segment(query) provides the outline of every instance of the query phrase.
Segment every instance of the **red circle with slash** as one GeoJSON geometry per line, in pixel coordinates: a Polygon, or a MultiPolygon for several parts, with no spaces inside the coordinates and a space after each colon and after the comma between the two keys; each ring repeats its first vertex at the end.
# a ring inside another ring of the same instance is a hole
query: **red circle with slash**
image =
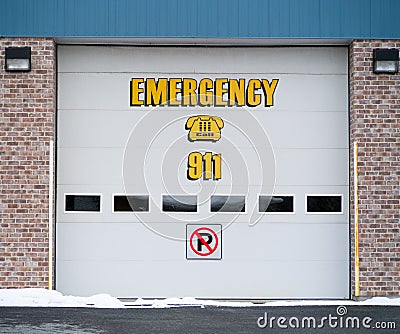
{"type": "Polygon", "coordinates": [[[190,246],[193,252],[200,256],[208,256],[215,252],[218,246],[218,237],[216,233],[211,229],[206,227],[202,227],[197,229],[191,234],[190,239],[190,246]],[[212,248],[210,245],[212,243],[212,239],[209,243],[209,240],[206,241],[201,234],[202,231],[206,231],[210,233],[206,233],[207,235],[212,236],[215,240],[215,244],[212,248]],[[197,237],[198,243],[198,245],[200,241],[201,246],[205,246],[206,252],[201,252],[201,250],[197,250],[194,245],[194,239],[196,239],[197,237]]]}

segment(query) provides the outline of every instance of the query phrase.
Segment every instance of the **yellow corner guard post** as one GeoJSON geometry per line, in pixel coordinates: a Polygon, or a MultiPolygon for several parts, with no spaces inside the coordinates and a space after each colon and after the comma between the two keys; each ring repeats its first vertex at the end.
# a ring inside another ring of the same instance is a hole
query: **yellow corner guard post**
{"type": "Polygon", "coordinates": [[[49,210],[48,217],[48,289],[51,290],[53,289],[53,194],[54,184],[53,186],[54,178],[53,180],[54,172],[54,144],[52,139],[49,144],[49,179],[48,210],[49,210]]]}
{"type": "Polygon", "coordinates": [[[358,142],[354,142],[354,153],[353,151],[354,157],[354,208],[355,212],[354,216],[355,232],[354,230],[355,236],[355,297],[359,297],[360,293],[360,279],[359,256],[359,233],[358,210],[358,142]]]}

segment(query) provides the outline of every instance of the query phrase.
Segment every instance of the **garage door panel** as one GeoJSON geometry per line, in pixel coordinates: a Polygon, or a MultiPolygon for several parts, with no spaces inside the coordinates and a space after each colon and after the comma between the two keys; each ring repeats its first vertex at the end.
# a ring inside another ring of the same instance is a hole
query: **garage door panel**
{"type": "MultiPolygon", "coordinates": [[[[347,112],[277,112],[273,111],[266,113],[261,111],[252,114],[263,128],[274,147],[279,148],[348,148],[347,132],[348,126],[347,112]],[[316,129],[311,132],[306,129],[311,128],[316,129]]],[[[59,143],[60,147],[123,147],[127,142],[132,131],[134,131],[137,138],[146,138],[145,126],[136,126],[142,118],[149,115],[149,111],[139,111],[131,112],[116,110],[59,110],[58,136],[64,139],[59,143]]],[[[163,139],[152,144],[168,148],[173,142],[176,147],[188,147],[187,136],[188,132],[184,127],[189,114],[177,111],[176,116],[183,118],[162,134],[163,139]],[[178,137],[186,141],[175,141],[178,137]]],[[[221,143],[224,139],[233,140],[237,135],[237,129],[227,122],[240,122],[232,118],[232,112],[224,112],[219,114],[224,119],[226,124],[222,130],[221,143]]],[[[241,141],[235,141],[236,148],[245,147],[248,143],[241,141]]],[[[252,143],[257,147],[261,147],[266,144],[257,141],[252,143]]],[[[145,145],[145,140],[135,144],[135,148],[145,145]]],[[[204,111],[199,111],[199,114],[204,114],[204,111]]],[[[151,136],[148,141],[152,140],[151,136]]]]}
{"type": "MultiPolygon", "coordinates": [[[[348,236],[348,227],[342,224],[334,224],[314,225],[299,223],[289,229],[286,224],[259,224],[252,226],[234,223],[230,225],[222,223],[224,236],[222,248],[223,261],[233,262],[245,260],[276,261],[294,262],[301,261],[344,261],[347,257],[347,248],[341,241],[348,236]],[[243,239],[252,239],[251,244],[243,245],[243,239]]],[[[57,247],[65,250],[70,240],[74,238],[74,247],[61,254],[59,259],[63,261],[76,261],[80,260],[95,261],[174,261],[178,260],[185,262],[185,238],[186,224],[169,224],[165,229],[166,235],[175,235],[176,241],[153,233],[152,229],[161,231],[160,224],[147,224],[99,223],[93,224],[80,222],[78,223],[60,224],[59,229],[60,236],[57,247]]]]}
{"type": "Polygon", "coordinates": [[[108,48],[96,46],[58,46],[58,69],[60,73],[65,72],[119,72],[136,73],[151,72],[164,73],[169,70],[171,58],[174,60],[174,70],[178,73],[252,73],[256,74],[273,72],[278,73],[347,74],[347,48],[316,47],[264,48],[253,48],[251,53],[245,48],[195,48],[191,47],[179,48],[165,47],[161,48],[141,47],[132,48],[128,47],[116,47],[108,48]],[[302,66],[298,66],[299,59],[308,59],[302,66]],[[202,57],[198,59],[199,51],[202,57]]]}
{"type": "Polygon", "coordinates": [[[60,148],[58,151],[58,184],[75,184],[79,185],[102,184],[122,184],[122,171],[123,149],[117,148],[98,148],[94,149],[84,148],[60,148]]]}
{"type": "MultiPolygon", "coordinates": [[[[280,149],[275,151],[276,167],[276,184],[281,185],[346,185],[348,181],[348,168],[345,164],[348,157],[347,150],[339,149],[324,150],[320,149],[310,150],[290,150],[280,149]]],[[[59,161],[63,162],[59,167],[58,183],[63,184],[122,184],[122,177],[124,149],[102,148],[91,149],[83,148],[61,148],[59,152],[59,161]]],[[[144,165],[147,169],[147,174],[156,176],[145,180],[149,184],[159,184],[159,180],[169,175],[174,179],[180,176],[175,176],[177,169],[181,171],[180,175],[186,175],[187,166],[186,162],[191,149],[186,152],[178,152],[171,148],[167,154],[162,150],[153,150],[144,165]],[[171,160],[171,164],[161,163],[164,157],[171,160]],[[165,154],[156,154],[161,152],[165,154]]],[[[253,150],[242,150],[241,155],[247,158],[234,168],[223,163],[222,174],[229,175],[236,172],[236,176],[246,176],[234,178],[235,184],[240,185],[247,184],[254,185],[264,172],[264,180],[268,180],[271,173],[269,169],[274,166],[264,166],[263,170],[258,169],[257,174],[249,174],[248,171],[254,166],[260,165],[260,161],[253,150]]],[[[189,186],[193,183],[183,177],[181,181],[189,186]]],[[[227,179],[220,181],[220,185],[226,185],[227,179]]],[[[138,172],[142,171],[142,164],[138,167],[138,172]]],[[[229,162],[229,157],[223,159],[229,162]]]]}
{"type": "Polygon", "coordinates": [[[345,149],[315,149],[311,150],[293,149],[275,149],[276,159],[276,175],[277,185],[348,185],[348,167],[347,165],[348,151],[345,149]]]}
{"type": "Polygon", "coordinates": [[[265,131],[269,138],[273,147],[278,149],[285,148],[313,148],[339,148],[348,149],[348,117],[346,112],[274,112],[266,114],[262,113],[257,113],[257,118],[264,128],[265,126],[265,131]],[[308,131],[311,127],[314,131],[308,131]]]}
{"type": "Polygon", "coordinates": [[[346,225],[342,224],[326,224],[314,225],[297,222],[297,224],[288,226],[286,223],[274,224],[258,224],[253,227],[250,227],[243,224],[233,224],[224,231],[224,260],[229,261],[233,261],[252,260],[285,262],[312,261],[344,261],[347,257],[347,248],[343,245],[342,240],[348,236],[348,229],[346,225]],[[243,238],[251,238],[252,242],[251,245],[241,246],[243,238]]]}
{"type": "Polygon", "coordinates": [[[331,75],[327,76],[319,75],[305,75],[301,76],[293,75],[284,75],[277,77],[280,79],[279,84],[279,88],[273,96],[279,106],[273,110],[278,111],[316,111],[320,112],[329,111],[338,111],[347,110],[347,89],[342,89],[347,87],[347,76],[343,75],[331,75]],[[288,92],[290,92],[290,99],[286,98],[288,92]]]}
{"type": "Polygon", "coordinates": [[[63,139],[57,144],[61,147],[123,147],[127,141],[131,132],[142,117],[149,112],[137,112],[133,113],[125,111],[107,110],[58,110],[58,137],[63,139]]]}
{"type": "MultiPolygon", "coordinates": [[[[57,198],[58,216],[58,224],[69,223],[97,223],[101,221],[106,224],[115,222],[122,223],[140,223],[141,219],[150,223],[156,221],[170,223],[173,217],[178,217],[182,220],[180,224],[186,224],[185,217],[189,221],[197,218],[199,214],[207,217],[207,222],[216,224],[233,220],[239,224],[282,224],[294,224],[305,223],[317,225],[322,224],[341,224],[347,226],[348,222],[347,212],[349,199],[347,186],[278,186],[273,189],[273,194],[284,195],[290,195],[294,197],[294,213],[259,213],[258,195],[269,195],[272,188],[256,186],[228,187],[219,186],[211,193],[198,195],[198,213],[185,214],[179,213],[167,216],[162,214],[162,195],[174,192],[162,192],[158,187],[153,193],[151,187],[142,189],[136,188],[128,188],[128,193],[135,195],[149,195],[149,212],[113,212],[113,195],[125,194],[125,188],[111,185],[70,185],[59,185],[57,198]],[[306,214],[306,194],[337,194],[343,196],[343,214],[306,214]],[[64,212],[65,204],[65,194],[101,194],[101,214],[97,212],[86,212],[82,213],[70,212],[64,212]],[[246,205],[246,213],[210,213],[210,196],[213,194],[245,195],[246,205]]],[[[186,189],[187,193],[196,195],[200,188],[194,186],[186,189]]],[[[181,191],[173,194],[185,194],[181,191]]]]}
{"type": "MultiPolygon", "coordinates": [[[[349,152],[345,149],[276,149],[273,156],[269,154],[259,155],[260,150],[244,148],[240,149],[224,149],[222,145],[210,152],[221,154],[222,160],[221,174],[225,176],[215,183],[215,187],[230,186],[258,185],[261,181],[265,184],[272,184],[275,173],[277,185],[348,185],[348,168],[346,164],[349,152]]],[[[193,149],[187,147],[172,147],[167,149],[155,148],[148,152],[144,163],[146,183],[150,185],[159,185],[161,180],[166,183],[169,190],[176,184],[176,188],[189,186],[194,183],[186,178],[188,156],[193,149]],[[152,178],[146,178],[146,175],[152,175],[152,178]]],[[[195,151],[203,151],[199,149],[195,151]]]]}
{"type": "Polygon", "coordinates": [[[132,75],[127,73],[59,73],[58,89],[64,93],[59,95],[58,100],[58,105],[60,109],[73,109],[104,110],[129,110],[130,103],[129,92],[129,83],[132,75]],[[108,94],[104,92],[109,92],[108,94]]]}
{"type": "MultiPolygon", "coordinates": [[[[131,110],[130,103],[130,82],[133,77],[157,77],[158,73],[141,73],[136,76],[132,73],[59,73],[59,90],[64,94],[59,94],[58,103],[60,109],[116,110],[131,110]]],[[[274,110],[278,112],[291,110],[298,111],[338,111],[347,110],[347,89],[342,89],[347,87],[347,75],[321,75],[275,74],[265,73],[263,77],[279,79],[278,88],[274,95],[275,106],[274,110]],[[286,98],[287,92],[291,92],[291,99],[286,98]]],[[[199,80],[205,76],[197,74],[190,76],[199,80]]],[[[173,73],[167,73],[164,77],[172,78],[177,76],[173,73]]],[[[244,79],[250,79],[253,77],[245,74],[244,79]]],[[[264,109],[262,105],[256,109],[264,109]]],[[[185,77],[181,74],[177,77],[185,77]]]]}
{"type": "Polygon", "coordinates": [[[244,296],[256,299],[287,298],[346,298],[348,294],[347,287],[348,274],[341,274],[344,268],[348,266],[346,262],[299,262],[295,263],[279,262],[249,261],[226,263],[223,267],[215,261],[208,262],[208,271],[204,271],[204,263],[197,261],[187,263],[177,262],[138,262],[133,269],[128,262],[102,261],[60,261],[61,266],[57,271],[57,284],[60,290],[67,294],[75,294],[87,296],[106,290],[113,296],[124,297],[137,296],[151,298],[176,297],[178,291],[183,296],[195,296],[205,298],[230,298],[240,286],[244,296]],[[73,278],[70,273],[75,273],[73,278]]]}
{"type": "MultiPolygon", "coordinates": [[[[133,223],[127,224],[115,222],[103,223],[86,223],[80,222],[78,223],[60,224],[60,237],[58,243],[58,247],[62,249],[67,246],[71,238],[75,240],[74,244],[74,248],[69,249],[69,252],[63,252],[59,259],[65,261],[75,261],[79,260],[96,261],[173,261],[177,259],[184,260],[185,256],[184,251],[182,257],[182,249],[185,250],[185,225],[169,224],[165,230],[169,233],[174,235],[183,241],[176,241],[160,236],[149,229],[161,227],[150,224],[148,227],[140,223],[133,223]],[[162,252],[156,252],[159,247],[165,250],[162,252]],[[92,241],[88,243],[89,238],[92,241]]],[[[131,263],[133,268],[135,263],[131,263]]]]}

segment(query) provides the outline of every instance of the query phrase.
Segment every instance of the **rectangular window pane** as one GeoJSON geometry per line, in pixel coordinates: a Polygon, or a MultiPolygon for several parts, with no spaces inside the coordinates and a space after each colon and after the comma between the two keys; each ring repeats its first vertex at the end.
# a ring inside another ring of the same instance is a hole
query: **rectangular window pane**
{"type": "Polygon", "coordinates": [[[259,196],[259,212],[268,212],[289,213],[293,213],[294,211],[294,197],[292,196],[278,196],[280,195],[273,196],[269,196],[261,195],[263,196],[259,196]]]}
{"type": "Polygon", "coordinates": [[[66,195],[65,202],[65,211],[69,212],[78,211],[100,212],[100,195],[66,195]]]}
{"type": "Polygon", "coordinates": [[[211,196],[211,212],[245,212],[245,196],[221,196],[217,195],[215,196],[211,196]]]}
{"type": "Polygon", "coordinates": [[[133,195],[127,195],[129,196],[121,195],[115,195],[114,198],[114,212],[134,212],[136,211],[145,212],[149,211],[149,196],[133,195]]]}
{"type": "Polygon", "coordinates": [[[184,196],[180,195],[176,196],[163,195],[163,211],[170,212],[197,212],[197,197],[195,196],[184,196]]]}
{"type": "Polygon", "coordinates": [[[312,213],[342,213],[342,195],[307,195],[307,212],[312,213]]]}

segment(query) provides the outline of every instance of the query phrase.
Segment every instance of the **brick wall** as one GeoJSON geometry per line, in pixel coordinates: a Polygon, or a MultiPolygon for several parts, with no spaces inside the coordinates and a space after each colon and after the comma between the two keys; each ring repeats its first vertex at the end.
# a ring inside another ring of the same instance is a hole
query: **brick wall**
{"type": "MultiPolygon", "coordinates": [[[[400,75],[373,74],[372,66],[373,48],[395,48],[400,49],[400,41],[385,41],[357,40],[352,42],[350,49],[350,134],[351,156],[354,141],[359,142],[359,219],[360,273],[360,296],[399,295],[400,287],[400,184],[400,75]]],[[[352,236],[354,236],[353,182],[351,188],[351,216],[352,236]]],[[[354,260],[352,266],[352,286],[354,294],[354,260]]],[[[354,255],[354,238],[352,238],[352,251],[354,255]]],[[[351,170],[353,170],[352,157],[351,159],[351,170]]],[[[353,171],[350,178],[353,180],[353,171]]]]}
{"type": "Polygon", "coordinates": [[[1,175],[0,184],[0,264],[0,287],[48,287],[48,227],[49,219],[48,215],[49,187],[49,142],[54,138],[55,122],[55,45],[52,39],[25,38],[9,39],[0,38],[0,171],[1,175]],[[32,71],[27,73],[12,73],[4,71],[4,59],[6,46],[32,46],[32,71]]]}

